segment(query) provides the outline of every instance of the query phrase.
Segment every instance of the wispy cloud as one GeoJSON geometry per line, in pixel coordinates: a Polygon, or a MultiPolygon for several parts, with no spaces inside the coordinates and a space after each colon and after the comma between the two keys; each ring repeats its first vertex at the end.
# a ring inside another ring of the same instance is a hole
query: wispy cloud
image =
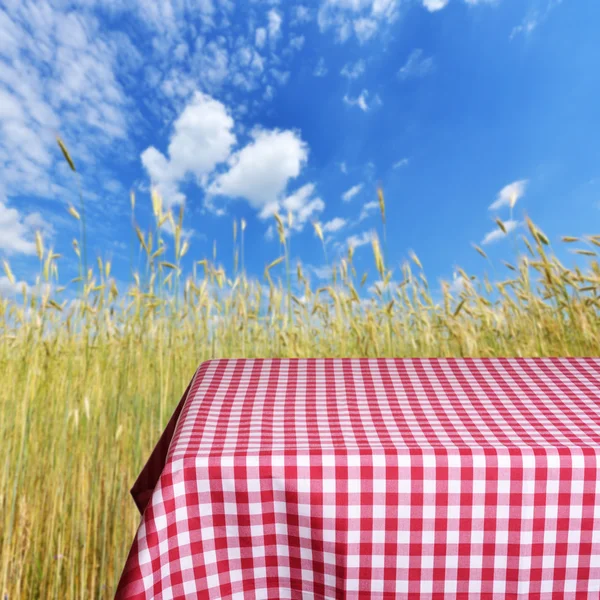
{"type": "Polygon", "coordinates": [[[466,281],[464,277],[460,275],[455,272],[453,275],[453,279],[449,286],[448,292],[453,296],[458,296],[464,289],[468,282],[466,281]]]}
{"type": "Polygon", "coordinates": [[[512,220],[504,221],[504,225],[507,232],[506,234],[498,228],[486,234],[481,243],[483,245],[487,245],[498,241],[504,238],[519,225],[518,221],[512,220]]]}
{"type": "Polygon", "coordinates": [[[539,18],[537,14],[533,14],[525,18],[521,24],[513,28],[508,39],[512,39],[521,33],[525,35],[529,35],[537,26],[539,22],[539,18]]]}
{"type": "Polygon", "coordinates": [[[340,73],[344,77],[351,79],[355,79],[361,76],[365,72],[366,64],[363,58],[354,63],[355,64],[347,63],[345,64],[340,73]]]}
{"type": "Polygon", "coordinates": [[[271,9],[268,13],[268,28],[269,38],[273,47],[276,42],[280,36],[280,33],[282,21],[282,17],[275,9],[271,9]]]}
{"type": "Polygon", "coordinates": [[[378,201],[371,201],[364,204],[361,211],[358,222],[362,222],[365,219],[372,213],[379,209],[379,205],[378,201]]]}
{"type": "Polygon", "coordinates": [[[38,230],[50,238],[54,233],[54,227],[48,222],[37,212],[31,213],[24,216],[15,208],[8,207],[5,203],[0,200],[0,250],[9,255],[15,254],[34,255],[36,251],[34,239],[35,231],[38,230]]]}
{"type": "Polygon", "coordinates": [[[422,0],[423,5],[428,11],[433,12],[437,11],[442,9],[448,4],[449,0],[422,0]]]}
{"type": "Polygon", "coordinates": [[[330,232],[332,233],[338,231],[343,228],[346,224],[346,220],[339,217],[335,217],[335,218],[323,224],[322,228],[323,232],[330,232]]]}
{"type": "Polygon", "coordinates": [[[423,49],[415,49],[410,54],[405,64],[400,69],[398,72],[398,77],[403,80],[412,77],[423,77],[434,70],[434,62],[433,57],[423,57],[423,49]]]}
{"type": "Polygon", "coordinates": [[[256,29],[255,34],[255,42],[256,46],[260,49],[262,49],[265,44],[267,36],[267,30],[261,27],[256,29]]]}
{"type": "Polygon", "coordinates": [[[325,32],[331,29],[335,32],[335,38],[338,43],[345,43],[353,34],[357,39],[362,45],[372,39],[383,26],[393,24],[399,16],[398,8],[399,0],[324,0],[321,4],[316,18],[321,32],[325,32]]]}
{"type": "Polygon", "coordinates": [[[407,158],[402,158],[393,164],[393,169],[397,169],[408,165],[409,163],[409,159],[407,158]]]}
{"type": "Polygon", "coordinates": [[[374,232],[370,231],[366,231],[358,235],[352,235],[346,239],[347,245],[353,247],[355,249],[368,244],[373,240],[374,232]]]}
{"type": "Polygon", "coordinates": [[[344,202],[348,202],[358,194],[362,190],[363,184],[357,184],[346,191],[342,196],[342,198],[344,202]]]}
{"type": "Polygon", "coordinates": [[[368,90],[363,89],[360,95],[356,98],[352,98],[347,95],[343,97],[344,102],[350,106],[358,106],[363,112],[367,112],[369,110],[374,106],[377,106],[383,104],[378,94],[375,95],[371,104],[369,105],[367,101],[369,94],[368,90]]]}
{"type": "Polygon", "coordinates": [[[305,37],[302,35],[298,35],[300,36],[293,36],[290,40],[290,47],[296,50],[301,50],[304,45],[305,41],[305,37]]]}
{"type": "Polygon", "coordinates": [[[496,210],[504,206],[514,205],[520,197],[521,198],[525,193],[528,182],[527,178],[522,180],[519,180],[507,185],[501,189],[497,196],[497,199],[489,206],[489,210],[496,210]]]}
{"type": "Polygon", "coordinates": [[[324,57],[320,57],[320,58],[313,72],[314,76],[319,77],[323,77],[327,74],[328,70],[325,65],[324,57]]]}
{"type": "Polygon", "coordinates": [[[307,7],[302,5],[299,5],[294,8],[291,23],[291,25],[295,25],[302,24],[310,22],[312,18],[310,12],[310,11],[307,7]]]}
{"type": "Polygon", "coordinates": [[[547,0],[544,10],[532,10],[526,15],[521,23],[513,28],[509,36],[510,41],[518,35],[522,34],[526,36],[530,35],[541,23],[547,19],[550,12],[556,7],[562,3],[562,0],[547,0]]]}

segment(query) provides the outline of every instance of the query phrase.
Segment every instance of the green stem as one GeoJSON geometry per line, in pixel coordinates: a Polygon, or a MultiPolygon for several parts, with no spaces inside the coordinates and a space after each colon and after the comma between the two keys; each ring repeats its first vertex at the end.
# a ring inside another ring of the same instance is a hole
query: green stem
{"type": "Polygon", "coordinates": [[[81,208],[82,232],[83,257],[84,273],[84,282],[87,282],[88,267],[87,266],[87,253],[86,230],[85,209],[85,205],[81,189],[80,176],[77,172],[77,181],[79,194],[80,198],[81,208]]]}

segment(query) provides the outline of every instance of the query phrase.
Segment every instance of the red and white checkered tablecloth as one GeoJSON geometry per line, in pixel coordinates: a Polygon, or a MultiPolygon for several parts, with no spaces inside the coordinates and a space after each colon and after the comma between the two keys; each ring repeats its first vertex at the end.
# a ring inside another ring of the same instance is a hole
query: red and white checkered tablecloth
{"type": "Polygon", "coordinates": [[[522,358],[518,359],[222,359],[201,364],[132,492],[143,515],[117,590],[116,600],[170,599],[445,599],[540,599],[600,599],[600,358],[522,358]]]}

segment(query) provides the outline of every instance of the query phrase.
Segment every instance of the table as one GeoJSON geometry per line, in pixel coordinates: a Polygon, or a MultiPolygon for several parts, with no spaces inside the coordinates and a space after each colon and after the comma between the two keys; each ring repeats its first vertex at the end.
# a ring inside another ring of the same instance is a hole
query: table
{"type": "Polygon", "coordinates": [[[169,599],[451,599],[600,599],[600,358],[409,359],[219,359],[201,363],[165,431],[131,491],[142,515],[116,594],[116,600],[169,599]]]}

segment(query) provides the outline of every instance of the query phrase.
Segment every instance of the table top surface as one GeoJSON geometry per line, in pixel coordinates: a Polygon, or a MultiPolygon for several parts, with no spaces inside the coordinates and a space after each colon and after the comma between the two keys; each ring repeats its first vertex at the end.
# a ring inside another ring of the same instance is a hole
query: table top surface
{"type": "Polygon", "coordinates": [[[195,374],[169,447],[168,462],[190,458],[311,453],[332,454],[408,453],[416,449],[425,452],[466,450],[475,453],[494,451],[544,452],[550,449],[567,452],[575,448],[597,451],[600,440],[600,358],[454,358],[348,359],[215,359],[202,363],[195,374]]]}
{"type": "Polygon", "coordinates": [[[348,599],[419,598],[436,599],[573,598],[600,592],[600,460],[600,358],[521,359],[226,359],[206,361],[199,367],[132,492],[143,517],[118,586],[116,600],[281,598],[348,599]]]}

